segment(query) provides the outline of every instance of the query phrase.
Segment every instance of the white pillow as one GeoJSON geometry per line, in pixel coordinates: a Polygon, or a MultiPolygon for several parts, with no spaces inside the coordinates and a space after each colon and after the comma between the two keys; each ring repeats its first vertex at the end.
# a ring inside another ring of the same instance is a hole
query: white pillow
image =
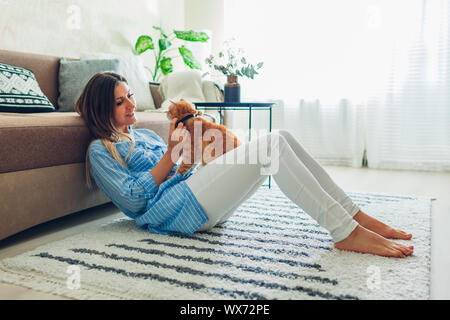
{"type": "Polygon", "coordinates": [[[214,82],[210,80],[204,80],[202,83],[202,90],[205,98],[205,102],[220,102],[221,100],[219,90],[214,82]]]}
{"type": "Polygon", "coordinates": [[[161,105],[161,110],[167,111],[171,104],[170,100],[175,101],[175,102],[183,99],[191,103],[196,102],[204,102],[205,100],[202,89],[202,81],[200,72],[196,70],[183,71],[173,72],[164,77],[160,85],[160,92],[164,100],[161,105]]]}
{"type": "Polygon", "coordinates": [[[94,59],[117,58],[120,62],[120,74],[124,76],[127,80],[130,88],[135,95],[137,112],[156,108],[150,91],[149,82],[150,81],[146,74],[144,66],[139,56],[136,56],[132,54],[124,54],[120,55],[116,54],[100,53],[82,53],[81,60],[94,59]]]}

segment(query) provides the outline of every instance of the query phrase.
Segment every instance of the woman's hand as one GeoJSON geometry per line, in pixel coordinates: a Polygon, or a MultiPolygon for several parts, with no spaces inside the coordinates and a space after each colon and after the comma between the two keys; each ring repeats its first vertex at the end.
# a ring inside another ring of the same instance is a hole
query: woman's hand
{"type": "Polygon", "coordinates": [[[176,118],[171,120],[170,125],[168,147],[167,151],[156,165],[150,172],[152,175],[158,187],[166,180],[169,174],[180,157],[182,153],[184,143],[189,140],[189,132],[185,129],[184,124],[180,122],[175,129],[176,118]]]}
{"type": "Polygon", "coordinates": [[[183,145],[187,140],[189,133],[182,122],[179,122],[177,127],[175,129],[175,125],[178,120],[177,118],[173,118],[170,123],[169,136],[168,147],[168,151],[171,155],[172,162],[176,163],[180,157],[183,151],[183,145]]]}

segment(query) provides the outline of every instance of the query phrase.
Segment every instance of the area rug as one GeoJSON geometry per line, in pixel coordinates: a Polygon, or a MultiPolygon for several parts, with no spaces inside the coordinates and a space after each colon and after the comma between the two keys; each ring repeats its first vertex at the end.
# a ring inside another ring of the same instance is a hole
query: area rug
{"type": "Polygon", "coordinates": [[[0,262],[0,281],[66,297],[78,299],[183,299],[334,299],[429,299],[430,276],[431,200],[426,198],[381,194],[348,192],[349,196],[367,213],[386,223],[412,233],[413,240],[397,242],[414,245],[415,255],[402,259],[381,257],[372,255],[335,250],[329,233],[289,200],[274,183],[271,189],[262,186],[258,192],[242,205],[228,221],[207,232],[201,232],[190,235],[166,235],[152,234],[137,227],[133,220],[126,218],[115,220],[96,229],[45,245],[34,250],[0,262]]]}

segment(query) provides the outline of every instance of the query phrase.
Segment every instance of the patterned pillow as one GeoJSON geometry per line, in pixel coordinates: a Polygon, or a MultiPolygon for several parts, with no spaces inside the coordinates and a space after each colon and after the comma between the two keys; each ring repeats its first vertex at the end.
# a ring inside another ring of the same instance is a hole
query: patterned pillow
{"type": "Polygon", "coordinates": [[[0,63],[0,112],[32,113],[37,112],[51,112],[55,111],[55,108],[49,100],[43,93],[32,71],[21,67],[0,63]]]}

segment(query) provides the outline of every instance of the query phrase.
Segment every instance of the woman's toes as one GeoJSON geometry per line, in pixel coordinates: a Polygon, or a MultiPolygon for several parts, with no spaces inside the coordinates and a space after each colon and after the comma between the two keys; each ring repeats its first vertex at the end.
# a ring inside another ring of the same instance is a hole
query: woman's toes
{"type": "Polygon", "coordinates": [[[408,234],[405,232],[401,230],[395,229],[388,227],[386,231],[381,233],[384,233],[384,236],[388,238],[393,239],[409,240],[412,238],[412,234],[408,234]]]}
{"type": "Polygon", "coordinates": [[[405,246],[397,244],[395,244],[395,247],[396,249],[401,251],[404,255],[408,256],[412,254],[413,252],[413,250],[405,246]]]}
{"type": "Polygon", "coordinates": [[[408,256],[413,254],[414,250],[414,246],[407,246],[397,243],[395,243],[396,248],[400,250],[406,255],[408,256]]]}
{"type": "Polygon", "coordinates": [[[396,230],[398,233],[400,239],[408,240],[412,238],[412,234],[408,234],[405,232],[400,230],[396,230]]]}
{"type": "Polygon", "coordinates": [[[406,256],[401,250],[396,248],[392,248],[391,251],[392,249],[392,256],[394,257],[401,258],[405,258],[406,256]]]}
{"type": "Polygon", "coordinates": [[[335,249],[354,251],[364,253],[368,253],[383,256],[404,258],[412,253],[413,246],[407,247],[387,239],[359,225],[348,237],[341,241],[334,244],[335,249]]]}

